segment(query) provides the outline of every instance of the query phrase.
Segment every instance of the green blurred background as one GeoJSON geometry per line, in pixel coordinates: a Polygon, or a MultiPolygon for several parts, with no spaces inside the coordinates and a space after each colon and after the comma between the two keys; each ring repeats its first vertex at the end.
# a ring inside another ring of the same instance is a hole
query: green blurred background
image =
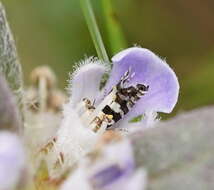
{"type": "MultiPolygon", "coordinates": [[[[115,9],[114,18],[119,21],[127,41],[128,47],[136,44],[150,49],[165,58],[177,74],[180,82],[181,88],[179,101],[174,113],[195,108],[204,105],[214,104],[214,4],[213,0],[139,0],[112,0],[115,9]]],[[[46,64],[51,66],[55,71],[59,79],[59,84],[61,88],[65,87],[68,76],[68,72],[72,70],[73,64],[81,59],[86,55],[96,55],[96,53],[80,8],[79,0],[1,0],[6,8],[8,18],[15,37],[21,62],[23,67],[26,84],[29,77],[29,73],[35,66],[46,64]]],[[[101,0],[93,0],[94,8],[105,44],[110,57],[112,54],[107,36],[106,27],[103,16],[103,12],[100,4],[101,0]]]]}

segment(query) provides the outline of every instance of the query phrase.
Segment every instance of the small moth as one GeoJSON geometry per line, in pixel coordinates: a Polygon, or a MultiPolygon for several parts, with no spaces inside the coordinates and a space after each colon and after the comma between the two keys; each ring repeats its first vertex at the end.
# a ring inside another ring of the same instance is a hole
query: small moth
{"type": "Polygon", "coordinates": [[[126,87],[125,86],[134,75],[134,74],[135,73],[131,74],[131,69],[129,69],[121,78],[117,85],[113,87],[111,91],[109,93],[104,99],[101,104],[100,103],[96,109],[93,105],[92,106],[90,100],[87,100],[87,104],[85,104],[85,108],[87,109],[89,108],[93,108],[93,111],[89,114],[85,120],[85,124],[91,128],[94,132],[98,132],[98,130],[102,129],[106,129],[111,127],[117,122],[123,118],[132,108],[140,98],[148,92],[149,86],[147,86],[143,84],[137,84],[136,86],[132,86],[126,87]]]}
{"type": "MultiPolygon", "coordinates": [[[[111,127],[120,120],[130,111],[140,98],[148,92],[149,86],[142,84],[137,84],[134,86],[128,86],[127,84],[134,75],[135,74],[131,72],[130,68],[121,78],[119,82],[113,87],[106,97],[102,100],[100,104],[95,107],[93,103],[89,99],[85,98],[75,107],[75,111],[79,116],[84,126],[88,128],[94,133],[98,134],[102,134],[105,130],[111,127]]],[[[52,150],[53,150],[60,137],[56,137],[58,138],[54,138],[44,146],[40,151],[47,154],[52,150]]],[[[65,157],[64,153],[60,150],[58,153],[57,159],[54,166],[59,166],[64,163],[65,157]]],[[[83,145],[77,145],[81,147],[83,145]]],[[[81,144],[82,142],[78,142],[81,144]]],[[[73,134],[76,135],[78,134],[73,134]]]]}

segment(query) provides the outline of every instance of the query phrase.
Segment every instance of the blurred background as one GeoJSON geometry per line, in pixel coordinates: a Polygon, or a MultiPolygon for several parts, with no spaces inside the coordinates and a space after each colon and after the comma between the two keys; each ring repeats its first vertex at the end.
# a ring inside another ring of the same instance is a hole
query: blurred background
{"type": "MultiPolygon", "coordinates": [[[[181,88],[179,101],[174,112],[175,113],[214,103],[214,1],[212,0],[144,0],[112,0],[115,11],[112,16],[119,22],[127,42],[127,46],[140,45],[147,48],[164,57],[177,74],[180,82],[181,88]]],[[[96,55],[96,52],[87,28],[78,0],[2,0],[7,12],[7,16],[15,38],[19,55],[22,65],[26,84],[28,83],[29,73],[35,66],[47,64],[51,66],[56,73],[59,79],[59,84],[61,88],[65,88],[68,77],[68,72],[73,70],[73,65],[85,56],[96,55]]],[[[110,57],[114,54],[110,49],[105,22],[100,4],[101,0],[92,0],[102,35],[110,57]]]]}

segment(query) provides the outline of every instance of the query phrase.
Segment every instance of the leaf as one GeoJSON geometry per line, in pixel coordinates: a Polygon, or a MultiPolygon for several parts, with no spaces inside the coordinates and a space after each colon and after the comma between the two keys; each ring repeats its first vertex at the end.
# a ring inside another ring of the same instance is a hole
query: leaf
{"type": "Polygon", "coordinates": [[[4,75],[6,80],[7,80],[9,86],[16,97],[17,103],[21,111],[22,111],[23,107],[23,88],[22,71],[21,66],[18,59],[15,43],[9,26],[7,20],[4,8],[0,2],[0,72],[4,75]]]}
{"type": "Polygon", "coordinates": [[[132,136],[132,139],[135,151],[137,166],[140,167],[144,167],[148,172],[148,190],[180,190],[187,189],[191,190],[208,189],[213,189],[214,183],[214,143],[213,139],[214,129],[214,119],[213,115],[214,111],[214,107],[208,107],[179,115],[175,118],[165,122],[160,123],[157,127],[132,136]]]}

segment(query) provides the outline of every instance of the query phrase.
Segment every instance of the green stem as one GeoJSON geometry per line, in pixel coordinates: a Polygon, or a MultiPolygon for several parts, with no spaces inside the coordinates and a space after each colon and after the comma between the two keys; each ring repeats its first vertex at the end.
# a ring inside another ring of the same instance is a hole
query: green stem
{"type": "Polygon", "coordinates": [[[104,46],[102,38],[97,24],[95,17],[90,0],[80,0],[83,12],[87,23],[88,27],[89,30],[94,44],[99,58],[109,63],[110,62],[106,51],[104,46]]]}
{"type": "Polygon", "coordinates": [[[114,9],[114,7],[112,3],[112,0],[100,0],[102,9],[103,17],[104,15],[104,20],[106,27],[108,35],[108,40],[111,48],[111,52],[113,55],[117,53],[122,49],[128,48],[127,47],[127,43],[124,36],[121,26],[117,18],[116,13],[114,9]]]}

